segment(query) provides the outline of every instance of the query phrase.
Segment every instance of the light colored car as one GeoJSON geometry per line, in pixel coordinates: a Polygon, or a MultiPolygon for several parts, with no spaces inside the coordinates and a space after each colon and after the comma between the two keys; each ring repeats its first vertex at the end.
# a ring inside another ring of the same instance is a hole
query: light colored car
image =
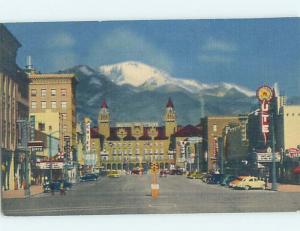
{"type": "Polygon", "coordinates": [[[247,176],[240,176],[238,177],[229,183],[228,185],[230,188],[234,188],[237,184],[245,178],[249,177],[247,176]]]}
{"type": "Polygon", "coordinates": [[[243,189],[247,190],[252,189],[265,189],[265,182],[261,180],[260,180],[256,177],[251,176],[247,177],[242,179],[242,180],[235,184],[234,188],[239,189],[243,189]]]}
{"type": "Polygon", "coordinates": [[[109,172],[107,176],[114,178],[116,178],[120,177],[120,175],[117,170],[113,170],[109,172]]]}

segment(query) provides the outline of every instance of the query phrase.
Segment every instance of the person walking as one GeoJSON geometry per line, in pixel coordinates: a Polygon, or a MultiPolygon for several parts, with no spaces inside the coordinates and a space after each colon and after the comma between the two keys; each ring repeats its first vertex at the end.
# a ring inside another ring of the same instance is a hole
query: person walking
{"type": "Polygon", "coordinates": [[[66,195],[65,191],[65,187],[63,179],[60,184],[60,195],[66,195]]]}

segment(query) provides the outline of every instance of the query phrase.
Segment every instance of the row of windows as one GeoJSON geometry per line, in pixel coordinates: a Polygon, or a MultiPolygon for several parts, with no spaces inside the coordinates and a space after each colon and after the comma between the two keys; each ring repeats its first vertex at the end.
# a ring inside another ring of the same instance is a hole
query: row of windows
{"type": "MultiPolygon", "coordinates": [[[[294,113],[291,113],[291,116],[295,116],[296,114],[294,113]]],[[[289,113],[287,113],[286,116],[289,116],[289,113]]],[[[300,116],[300,113],[297,114],[297,115],[300,116]]]]}
{"type": "MultiPolygon", "coordinates": [[[[129,142],[127,143],[128,142],[124,142],[122,143],[110,143],[109,145],[113,147],[117,147],[117,146],[121,147],[122,146],[127,146],[127,144],[130,148],[133,144],[129,142]]],[[[163,144],[164,143],[155,143],[155,144],[151,142],[146,143],[143,144],[145,147],[146,145],[151,146],[155,146],[153,145],[157,146],[161,146],[162,148],[163,144]]],[[[141,143],[136,143],[136,146],[139,146],[140,144],[141,143]]],[[[107,143],[106,146],[108,145],[107,143]]]]}
{"type": "MultiPolygon", "coordinates": [[[[57,107],[57,103],[56,101],[52,101],[50,102],[51,106],[52,109],[56,109],[57,107]]],[[[46,109],[47,107],[47,102],[45,101],[41,101],[41,109],[46,109]]],[[[31,107],[32,109],[36,109],[37,107],[37,103],[36,101],[32,101],[31,103],[31,107]]],[[[62,109],[66,109],[67,107],[67,102],[63,101],[62,103],[61,101],[61,107],[62,109]]]]}
{"type": "MultiPolygon", "coordinates": [[[[45,89],[41,89],[40,94],[42,97],[46,97],[47,95],[47,90],[45,89]]],[[[31,96],[33,97],[37,96],[37,90],[35,89],[31,89],[31,96]]],[[[61,89],[61,96],[67,96],[67,90],[65,89],[61,89]]],[[[57,94],[57,93],[56,89],[51,89],[51,96],[56,96],[57,94]]]]}
{"type": "MultiPolygon", "coordinates": [[[[116,161],[118,161],[116,160],[122,161],[122,159],[125,160],[129,160],[140,161],[140,158],[138,157],[133,157],[125,158],[113,156],[112,159],[116,161]]],[[[166,159],[162,156],[160,156],[154,155],[156,156],[143,157],[142,160],[161,160],[166,159]]],[[[109,159],[109,157],[107,156],[102,156],[101,159],[105,161],[108,161],[109,159]]],[[[174,157],[171,155],[169,155],[168,158],[170,160],[172,160],[174,157]]]]}
{"type": "MultiPolygon", "coordinates": [[[[123,154],[121,153],[126,154],[132,154],[132,151],[134,150],[130,149],[128,151],[126,150],[116,150],[114,149],[112,153],[115,154],[123,154]]],[[[159,150],[155,150],[155,152],[151,150],[143,150],[143,153],[146,154],[150,154],[154,153],[158,154],[159,153],[163,154],[164,153],[163,149],[159,150]]],[[[136,149],[135,152],[137,154],[141,153],[140,152],[139,149],[136,149]]]]}

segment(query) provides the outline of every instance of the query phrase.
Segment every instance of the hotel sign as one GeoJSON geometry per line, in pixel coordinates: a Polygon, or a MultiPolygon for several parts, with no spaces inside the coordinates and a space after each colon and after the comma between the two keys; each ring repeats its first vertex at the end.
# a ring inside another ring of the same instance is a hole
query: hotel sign
{"type": "Polygon", "coordinates": [[[256,94],[257,97],[261,104],[261,130],[264,138],[264,142],[266,145],[270,130],[269,132],[270,119],[269,106],[271,101],[273,97],[273,89],[268,86],[265,85],[257,89],[256,94]]]}

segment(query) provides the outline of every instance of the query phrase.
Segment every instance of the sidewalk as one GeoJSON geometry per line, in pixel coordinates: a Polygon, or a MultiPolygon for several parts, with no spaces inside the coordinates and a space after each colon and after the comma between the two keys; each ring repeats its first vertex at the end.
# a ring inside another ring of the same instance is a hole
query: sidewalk
{"type": "MultiPolygon", "coordinates": [[[[3,191],[1,192],[2,196],[2,199],[17,198],[25,198],[25,191],[24,189],[21,189],[17,190],[11,190],[3,191]]],[[[30,196],[36,195],[38,194],[43,193],[43,187],[40,185],[32,185],[30,188],[30,196]]]]}
{"type": "MultiPolygon", "coordinates": [[[[300,185],[286,184],[282,184],[278,183],[277,186],[277,191],[282,192],[300,192],[300,185]]],[[[270,183],[268,183],[268,187],[266,188],[270,189],[272,188],[272,184],[270,183]]]]}

